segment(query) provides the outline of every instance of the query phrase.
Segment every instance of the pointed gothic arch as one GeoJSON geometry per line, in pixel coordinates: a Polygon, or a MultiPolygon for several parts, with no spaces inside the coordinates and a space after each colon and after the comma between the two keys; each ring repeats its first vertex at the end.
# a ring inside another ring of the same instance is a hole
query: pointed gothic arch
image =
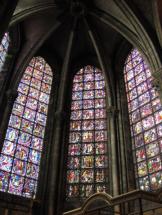
{"type": "Polygon", "coordinates": [[[37,187],[41,157],[42,152],[43,148],[43,143],[47,119],[48,107],[50,96],[53,75],[50,67],[42,57],[34,57],[30,62],[23,75],[19,84],[18,89],[18,96],[15,101],[12,110],[10,117],[8,126],[2,150],[0,157],[0,178],[1,182],[0,189],[1,191],[30,198],[35,198],[36,196],[37,187]]]}
{"type": "Polygon", "coordinates": [[[108,174],[107,137],[107,128],[106,105],[106,96],[105,83],[104,78],[102,72],[98,69],[92,66],[86,66],[79,70],[74,77],[73,82],[72,98],[71,107],[70,127],[69,140],[68,152],[67,167],[67,192],[66,196],[67,200],[75,198],[80,198],[84,199],[97,192],[106,192],[108,189],[108,174]]]}
{"type": "Polygon", "coordinates": [[[143,190],[149,191],[153,191],[161,188],[162,184],[161,180],[162,178],[161,149],[162,151],[162,107],[159,96],[158,92],[154,89],[153,84],[153,78],[149,66],[141,54],[137,49],[133,49],[130,53],[125,63],[124,72],[125,83],[127,96],[129,117],[131,131],[131,135],[132,147],[134,159],[134,164],[136,175],[136,181],[137,187],[143,190]]]}

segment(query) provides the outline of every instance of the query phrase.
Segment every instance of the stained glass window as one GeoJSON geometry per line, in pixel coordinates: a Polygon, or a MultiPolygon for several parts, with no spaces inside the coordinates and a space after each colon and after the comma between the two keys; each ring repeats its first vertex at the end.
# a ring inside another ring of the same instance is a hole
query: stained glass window
{"type": "Polygon", "coordinates": [[[67,199],[76,198],[86,198],[92,194],[96,192],[106,192],[107,188],[107,170],[108,166],[107,149],[107,131],[106,108],[106,103],[105,99],[106,95],[104,78],[100,70],[91,66],[87,66],[77,72],[73,80],[72,100],[71,107],[70,127],[69,142],[68,150],[67,171],[67,199]]]}
{"type": "Polygon", "coordinates": [[[40,57],[34,57],[30,62],[24,73],[18,88],[18,96],[14,103],[7,130],[2,151],[0,157],[0,190],[6,192],[30,198],[35,198],[37,186],[40,162],[41,158],[41,154],[43,146],[43,141],[47,117],[48,106],[51,88],[52,80],[52,73],[51,69],[44,59],[40,57]]]}
{"type": "Polygon", "coordinates": [[[148,65],[142,56],[137,49],[131,50],[131,52],[126,61],[124,71],[126,91],[127,93],[128,106],[130,122],[131,130],[132,143],[134,158],[134,162],[136,173],[137,184],[140,189],[145,190],[156,190],[162,186],[162,166],[161,162],[162,142],[162,108],[158,94],[153,87],[152,83],[153,79],[148,65]]]}
{"type": "Polygon", "coordinates": [[[2,39],[0,46],[0,71],[1,71],[3,66],[5,62],[6,56],[8,51],[9,43],[10,43],[9,34],[7,33],[5,33],[2,39]]]}

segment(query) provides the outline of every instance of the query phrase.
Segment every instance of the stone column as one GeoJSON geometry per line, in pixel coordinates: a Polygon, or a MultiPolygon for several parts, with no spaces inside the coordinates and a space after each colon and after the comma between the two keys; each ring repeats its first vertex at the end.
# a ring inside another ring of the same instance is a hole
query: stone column
{"type": "Polygon", "coordinates": [[[107,111],[108,117],[110,129],[110,134],[111,150],[111,156],[112,172],[112,178],[113,184],[112,182],[113,188],[113,196],[115,196],[119,194],[118,181],[117,163],[117,149],[116,144],[117,146],[116,141],[116,127],[115,129],[116,123],[116,117],[118,113],[118,110],[114,107],[112,106],[107,109],[107,111]]]}
{"type": "MultiPolygon", "coordinates": [[[[119,178],[117,162],[117,156],[118,158],[117,151],[116,128],[116,118],[118,114],[118,110],[114,106],[110,106],[109,108],[108,106],[107,112],[109,123],[109,128],[110,126],[109,132],[110,130],[110,135],[111,153],[111,159],[112,181],[111,185],[113,186],[113,193],[112,191],[113,196],[115,196],[119,195],[119,178]]],[[[114,207],[114,210],[117,212],[121,211],[120,210],[118,205],[114,207]]]]}
{"type": "Polygon", "coordinates": [[[49,182],[48,189],[48,193],[47,191],[48,199],[48,210],[47,214],[50,215],[58,214],[57,211],[61,203],[58,201],[60,198],[61,182],[60,174],[62,174],[63,170],[63,165],[61,165],[62,161],[62,157],[61,153],[64,147],[63,138],[65,134],[65,129],[66,115],[64,111],[61,112],[57,111],[56,113],[55,111],[54,121],[55,125],[54,126],[54,134],[51,148],[50,155],[49,169],[49,173],[48,184],[49,182]]]}
{"type": "Polygon", "coordinates": [[[7,101],[3,103],[3,106],[4,112],[3,116],[0,117],[2,120],[1,119],[0,130],[1,133],[0,138],[0,152],[3,146],[3,144],[2,144],[5,137],[7,126],[8,128],[8,123],[12,109],[14,102],[18,95],[18,94],[17,90],[11,89],[6,92],[6,99],[7,101]]]}
{"type": "Polygon", "coordinates": [[[48,199],[47,214],[50,215],[60,214],[59,209],[63,202],[59,202],[60,198],[60,195],[64,195],[59,190],[61,182],[61,178],[58,176],[62,174],[62,168],[60,164],[61,164],[63,157],[63,155],[61,155],[62,149],[65,145],[63,139],[65,135],[64,133],[66,122],[66,114],[64,111],[65,107],[65,103],[67,94],[67,90],[69,82],[68,78],[69,66],[70,59],[72,46],[73,44],[74,35],[76,23],[76,19],[74,19],[74,22],[70,33],[66,51],[65,56],[62,67],[62,71],[59,89],[58,96],[57,109],[55,113],[54,131],[52,132],[54,133],[52,143],[50,154],[49,172],[48,187],[48,199]]]}

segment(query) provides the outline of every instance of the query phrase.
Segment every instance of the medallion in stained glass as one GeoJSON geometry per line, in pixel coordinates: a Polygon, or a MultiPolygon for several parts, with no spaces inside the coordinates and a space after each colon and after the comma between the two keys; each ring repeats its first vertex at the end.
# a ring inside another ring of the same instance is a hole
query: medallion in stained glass
{"type": "Polygon", "coordinates": [[[98,169],[96,172],[96,181],[99,182],[104,182],[105,180],[105,173],[103,169],[98,169]]]}
{"type": "Polygon", "coordinates": [[[29,157],[29,161],[35,164],[39,164],[40,162],[41,157],[41,153],[35,150],[31,149],[30,148],[29,157]]]}
{"type": "Polygon", "coordinates": [[[11,171],[12,163],[13,160],[12,157],[8,156],[2,154],[0,157],[0,170],[5,170],[3,171],[10,172],[11,171]]]}
{"type": "Polygon", "coordinates": [[[24,161],[22,161],[18,159],[14,159],[12,170],[12,172],[19,175],[24,176],[26,171],[26,162],[24,161]]]}
{"type": "Polygon", "coordinates": [[[32,109],[26,108],[25,108],[23,116],[23,118],[28,119],[28,120],[33,122],[35,120],[35,116],[36,112],[31,110],[32,109]]]}
{"type": "Polygon", "coordinates": [[[2,153],[7,155],[14,156],[14,153],[16,148],[16,144],[6,140],[4,142],[4,147],[2,149],[2,153]]]}
{"type": "Polygon", "coordinates": [[[78,141],[78,144],[81,140],[81,133],[77,132],[72,132],[74,133],[71,132],[69,136],[69,142],[72,143],[77,143],[78,141]]]}
{"type": "Polygon", "coordinates": [[[26,172],[26,176],[34,179],[37,178],[38,178],[39,166],[36,165],[31,163],[28,163],[27,165],[26,172]]]}
{"type": "Polygon", "coordinates": [[[18,103],[22,105],[25,105],[26,103],[27,97],[24,95],[20,93],[19,93],[17,98],[16,101],[18,103]]]}
{"type": "Polygon", "coordinates": [[[106,144],[104,143],[96,143],[95,146],[95,152],[97,155],[106,153],[107,152],[106,148],[106,144]]]}
{"type": "Polygon", "coordinates": [[[96,188],[96,192],[106,192],[106,186],[104,185],[97,185],[96,188]]]}
{"type": "Polygon", "coordinates": [[[94,146],[93,144],[85,143],[87,144],[82,144],[82,154],[84,155],[93,154],[94,152],[94,148],[93,150],[94,146]]]}
{"type": "Polygon", "coordinates": [[[162,186],[162,172],[158,172],[153,174],[150,176],[151,189],[153,190],[156,190],[162,186]]]}
{"type": "Polygon", "coordinates": [[[94,117],[94,110],[83,110],[83,116],[82,116],[84,120],[87,119],[93,119],[94,117]]]}
{"type": "Polygon", "coordinates": [[[94,171],[92,170],[85,169],[81,171],[81,178],[80,179],[82,183],[90,183],[94,182],[94,171]]]}
{"type": "Polygon", "coordinates": [[[24,182],[24,178],[20,176],[12,174],[11,177],[9,185],[9,190],[8,192],[13,194],[20,195],[21,195],[23,187],[24,182]]]}
{"type": "Polygon", "coordinates": [[[145,148],[143,147],[137,150],[136,151],[136,156],[137,162],[139,162],[146,159],[145,148]]]}
{"type": "Polygon", "coordinates": [[[146,151],[148,159],[150,157],[156,156],[155,155],[159,154],[159,148],[158,143],[152,143],[147,145],[146,146],[146,151]]]}
{"type": "Polygon", "coordinates": [[[80,144],[70,144],[69,147],[68,154],[72,156],[73,155],[80,155],[80,148],[81,148],[80,144]]]}
{"type": "Polygon", "coordinates": [[[77,157],[72,157],[68,160],[67,165],[69,169],[78,169],[80,167],[79,158],[77,157]]]}
{"type": "Polygon", "coordinates": [[[79,170],[70,170],[68,171],[67,172],[67,179],[68,183],[78,183],[79,181],[79,170]]]}
{"type": "Polygon", "coordinates": [[[17,145],[15,157],[19,159],[27,161],[29,149],[26,147],[19,145],[17,145]]]}
{"type": "Polygon", "coordinates": [[[141,190],[144,190],[149,191],[150,189],[149,184],[149,180],[148,176],[140,178],[139,179],[139,186],[141,190]]]}
{"type": "Polygon", "coordinates": [[[79,195],[79,186],[77,185],[69,185],[67,191],[68,189],[67,196],[70,197],[78,197],[79,195]]]}
{"type": "Polygon", "coordinates": [[[37,182],[35,180],[29,179],[27,178],[25,181],[25,183],[23,187],[23,194],[21,194],[25,197],[31,198],[35,198],[35,195],[37,186],[37,182]]]}
{"type": "Polygon", "coordinates": [[[94,107],[94,100],[84,100],[83,103],[83,109],[93,109],[94,107]]]}
{"type": "Polygon", "coordinates": [[[82,184],[81,189],[80,193],[81,191],[81,197],[88,197],[93,194],[93,185],[83,185],[82,184]]]}
{"type": "Polygon", "coordinates": [[[19,104],[15,103],[13,107],[12,113],[18,116],[22,116],[24,110],[24,106],[23,106],[19,104]]]}
{"type": "Polygon", "coordinates": [[[4,192],[7,190],[8,186],[9,177],[9,173],[1,171],[0,172],[0,190],[4,192]]]}
{"type": "Polygon", "coordinates": [[[161,160],[159,156],[154,158],[153,158],[149,160],[148,161],[148,167],[149,173],[155,172],[156,171],[161,170],[161,160]]]}
{"type": "Polygon", "coordinates": [[[93,130],[94,128],[94,121],[92,120],[84,120],[82,123],[82,130],[93,130]]]}
{"type": "Polygon", "coordinates": [[[71,108],[71,110],[75,110],[82,109],[82,101],[72,101],[71,108]]]}
{"type": "Polygon", "coordinates": [[[72,131],[77,130],[81,130],[81,121],[72,121],[70,124],[70,130],[72,131]]]}

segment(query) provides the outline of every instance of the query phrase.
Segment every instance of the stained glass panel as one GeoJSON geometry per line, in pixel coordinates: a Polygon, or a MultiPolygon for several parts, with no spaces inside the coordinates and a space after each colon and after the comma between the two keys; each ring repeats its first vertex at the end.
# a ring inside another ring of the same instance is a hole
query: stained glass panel
{"type": "Polygon", "coordinates": [[[7,33],[5,33],[2,39],[0,46],[0,71],[1,71],[4,65],[8,50],[10,42],[9,34],[7,33]]]}
{"type": "Polygon", "coordinates": [[[149,68],[146,62],[137,49],[134,49],[129,55],[125,64],[124,72],[126,89],[127,93],[129,114],[131,128],[132,142],[133,153],[135,157],[134,161],[135,169],[137,173],[136,178],[137,184],[140,189],[145,190],[155,190],[162,187],[161,162],[162,122],[162,108],[158,94],[153,87],[151,73],[149,68]]]}
{"type": "Polygon", "coordinates": [[[4,143],[0,157],[0,190],[8,192],[14,194],[30,198],[35,198],[38,180],[39,168],[41,157],[41,153],[43,146],[43,141],[46,123],[48,108],[49,98],[49,94],[51,89],[52,77],[52,72],[50,67],[46,63],[43,58],[39,57],[34,57],[31,61],[25,71],[18,88],[18,96],[14,103],[8,126],[4,143]]]}
{"type": "Polygon", "coordinates": [[[106,170],[108,165],[107,150],[107,127],[106,112],[105,108],[106,104],[105,99],[106,95],[104,78],[101,71],[91,66],[87,66],[79,71],[74,77],[73,81],[70,125],[69,144],[68,148],[67,171],[67,192],[66,196],[68,200],[72,198],[86,198],[96,192],[106,192],[107,188],[107,177],[106,170]]]}

